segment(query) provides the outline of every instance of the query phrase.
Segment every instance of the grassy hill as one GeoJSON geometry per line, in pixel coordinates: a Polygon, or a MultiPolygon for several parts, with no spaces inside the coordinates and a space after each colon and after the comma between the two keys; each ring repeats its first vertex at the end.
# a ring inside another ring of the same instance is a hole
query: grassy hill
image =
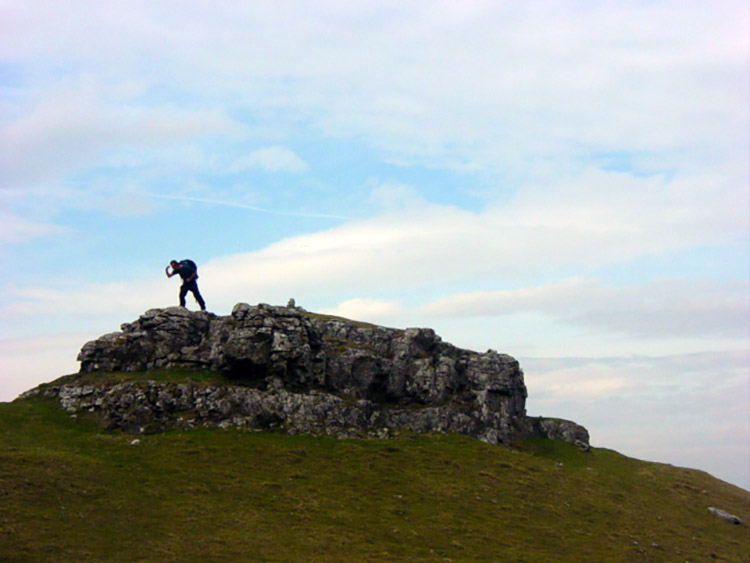
{"type": "Polygon", "coordinates": [[[512,449],[490,446],[465,436],[405,435],[392,441],[348,440],[212,429],[170,432],[139,437],[104,431],[94,418],[66,413],[50,400],[31,398],[0,404],[0,561],[626,561],[750,561],[750,493],[701,472],[631,459],[610,450],[595,448],[585,453],[566,443],[531,439],[512,449]],[[709,514],[708,506],[721,508],[740,517],[745,525],[731,525],[709,514]]]}

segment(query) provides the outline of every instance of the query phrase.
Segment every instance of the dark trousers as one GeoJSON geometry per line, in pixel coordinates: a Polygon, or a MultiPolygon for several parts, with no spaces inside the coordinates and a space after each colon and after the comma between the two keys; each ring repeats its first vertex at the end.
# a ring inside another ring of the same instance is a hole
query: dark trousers
{"type": "Polygon", "coordinates": [[[185,307],[185,298],[189,290],[193,294],[201,309],[204,310],[206,309],[204,301],[198,289],[197,282],[194,280],[190,282],[183,282],[180,289],[179,298],[180,302],[180,306],[185,307]]]}

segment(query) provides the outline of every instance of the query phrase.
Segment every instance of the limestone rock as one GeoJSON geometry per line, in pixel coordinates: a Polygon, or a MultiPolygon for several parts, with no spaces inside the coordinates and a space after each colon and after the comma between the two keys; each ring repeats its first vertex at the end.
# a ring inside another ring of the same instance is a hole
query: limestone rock
{"type": "Polygon", "coordinates": [[[723,510],[713,507],[709,507],[708,510],[715,516],[730,523],[737,525],[742,525],[741,519],[723,510]]]}
{"type": "Polygon", "coordinates": [[[105,386],[72,382],[40,388],[39,392],[57,397],[65,409],[98,411],[110,427],[136,433],[202,425],[243,427],[347,436],[382,436],[394,431],[429,432],[456,432],[471,435],[493,444],[510,442],[515,438],[531,435],[566,440],[588,447],[588,432],[574,423],[525,416],[526,388],[518,361],[492,350],[480,354],[445,343],[431,328],[392,329],[308,312],[292,303],[286,307],[238,303],[227,317],[175,307],[148,310],[134,322],[122,324],[120,332],[107,334],[84,345],[80,353],[81,373],[144,371],[172,368],[206,369],[225,374],[230,385],[193,385],[141,380],[105,386]]]}
{"type": "Polygon", "coordinates": [[[573,443],[581,449],[585,451],[589,450],[589,435],[587,429],[571,421],[549,418],[538,417],[528,419],[528,426],[532,435],[540,437],[565,441],[573,443]]]}

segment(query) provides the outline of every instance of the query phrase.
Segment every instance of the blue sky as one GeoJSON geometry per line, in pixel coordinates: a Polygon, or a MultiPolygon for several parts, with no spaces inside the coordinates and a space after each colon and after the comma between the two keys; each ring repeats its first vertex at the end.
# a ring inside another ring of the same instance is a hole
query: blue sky
{"type": "Polygon", "coordinates": [[[588,426],[594,443],[636,457],[696,467],[750,490],[750,211],[749,10],[746,2],[387,2],[68,2],[0,2],[0,316],[0,400],[7,400],[43,381],[78,370],[75,358],[82,344],[153,307],[176,305],[178,284],[162,275],[169,259],[191,257],[199,264],[201,288],[211,311],[227,315],[236,302],[284,304],[292,296],[303,307],[398,327],[431,326],[446,340],[477,351],[492,348],[518,357],[527,377],[529,413],[570,418],[588,426]]]}

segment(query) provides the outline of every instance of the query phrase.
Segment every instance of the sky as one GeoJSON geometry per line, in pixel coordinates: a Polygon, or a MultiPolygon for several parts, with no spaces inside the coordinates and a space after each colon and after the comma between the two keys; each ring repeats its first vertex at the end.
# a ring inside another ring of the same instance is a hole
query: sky
{"type": "Polygon", "coordinates": [[[120,1],[0,2],[0,402],[78,368],[76,356],[83,343],[135,319],[147,309],[177,305],[178,281],[163,276],[168,260],[190,258],[199,264],[200,287],[211,312],[226,316],[237,302],[283,305],[292,297],[305,309],[396,327],[432,327],[446,342],[477,351],[492,349],[517,357],[526,375],[528,414],[571,419],[589,428],[592,444],[642,459],[696,468],[750,490],[750,9],[746,1],[410,1],[120,1]]]}

